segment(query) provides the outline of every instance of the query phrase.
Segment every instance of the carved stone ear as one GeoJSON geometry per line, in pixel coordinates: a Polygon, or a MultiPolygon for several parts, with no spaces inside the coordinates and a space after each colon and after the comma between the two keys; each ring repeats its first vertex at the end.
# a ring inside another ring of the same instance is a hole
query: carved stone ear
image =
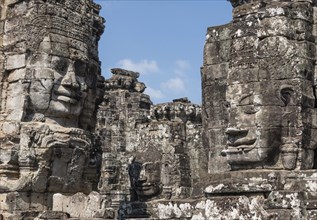
{"type": "Polygon", "coordinates": [[[283,102],[285,107],[289,105],[289,104],[293,102],[293,98],[294,90],[290,88],[286,87],[288,88],[285,88],[281,89],[280,94],[281,95],[281,99],[283,102]]]}

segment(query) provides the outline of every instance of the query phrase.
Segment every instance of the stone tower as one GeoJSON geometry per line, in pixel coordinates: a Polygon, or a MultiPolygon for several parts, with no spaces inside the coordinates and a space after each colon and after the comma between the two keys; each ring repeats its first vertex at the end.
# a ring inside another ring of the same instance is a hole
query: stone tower
{"type": "Polygon", "coordinates": [[[204,52],[204,64],[202,68],[203,112],[203,145],[209,149],[209,172],[211,176],[210,185],[205,188],[206,196],[216,202],[213,206],[225,211],[225,204],[230,204],[232,210],[237,209],[240,217],[244,216],[249,218],[257,216],[261,219],[315,219],[317,210],[313,206],[316,194],[312,186],[316,184],[316,114],[316,76],[315,72],[316,54],[316,2],[309,0],[280,0],[276,1],[260,0],[231,0],[233,8],[233,21],[226,25],[208,28],[204,52]],[[247,212],[243,214],[243,206],[253,204],[247,212]],[[237,201],[238,207],[234,206],[237,201]]]}
{"type": "Polygon", "coordinates": [[[315,5],[310,1],[255,1],[231,1],[233,8],[233,22],[227,25],[208,29],[204,63],[202,70],[203,83],[204,127],[204,144],[210,147],[210,160],[209,169],[210,173],[232,170],[255,169],[284,169],[288,170],[299,169],[311,169],[315,167],[314,157],[316,146],[316,127],[313,119],[316,115],[315,78],[315,5]],[[220,163],[213,163],[214,159],[220,163]]]}
{"type": "Polygon", "coordinates": [[[201,147],[201,107],[191,103],[187,98],[177,99],[172,102],[153,105],[148,95],[144,94],[145,87],[144,83],[138,81],[139,73],[117,68],[110,71],[114,74],[110,79],[105,80],[105,94],[97,115],[97,127],[96,132],[101,138],[103,156],[99,186],[100,194],[110,199],[109,206],[112,210],[118,210],[118,218],[148,217],[155,218],[157,214],[149,214],[156,209],[152,206],[161,200],[167,203],[173,200],[190,197],[201,193],[194,190],[201,176],[205,175],[206,164],[203,168],[199,160],[203,157],[204,153],[201,147]]]}
{"type": "Polygon", "coordinates": [[[112,77],[106,80],[101,76],[100,63],[98,56],[98,42],[104,28],[103,19],[98,15],[101,8],[90,0],[2,0],[0,4],[1,9],[0,34],[0,219],[192,219],[316,219],[317,153],[316,66],[317,6],[315,0],[231,0],[233,8],[233,21],[226,25],[208,28],[204,51],[204,62],[201,70],[203,101],[202,107],[192,103],[186,98],[176,99],[170,102],[153,105],[149,96],[144,94],[145,84],[138,81],[139,73],[118,68],[112,69],[112,77]]]}
{"type": "Polygon", "coordinates": [[[55,193],[70,193],[83,192],[88,193],[97,188],[98,180],[98,170],[97,152],[94,142],[93,130],[95,125],[94,116],[96,112],[97,101],[99,94],[98,81],[102,79],[98,54],[98,42],[103,31],[103,19],[98,16],[100,7],[90,0],[72,0],[54,1],[30,0],[26,1],[8,0],[2,0],[0,6],[1,10],[0,67],[0,179],[0,214],[6,219],[17,219],[22,216],[28,216],[32,217],[31,212],[36,213],[52,209],[52,198],[55,193]]]}

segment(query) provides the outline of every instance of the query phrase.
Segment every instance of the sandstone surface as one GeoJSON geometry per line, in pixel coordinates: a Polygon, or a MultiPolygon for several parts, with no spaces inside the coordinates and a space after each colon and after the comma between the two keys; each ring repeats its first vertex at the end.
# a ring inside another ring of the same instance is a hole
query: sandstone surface
{"type": "Polygon", "coordinates": [[[102,78],[98,49],[98,42],[104,30],[104,19],[99,16],[100,7],[91,0],[5,0],[0,2],[1,11],[0,28],[0,219],[16,220],[43,219],[181,219],[202,220],[229,219],[317,219],[317,119],[316,74],[317,2],[312,0],[230,0],[233,7],[233,20],[228,24],[207,29],[203,63],[201,69],[203,105],[192,104],[187,98],[179,98],[166,103],[153,104],[149,96],[144,93],[146,85],[139,81],[140,73],[113,67],[110,79],[102,78]]]}

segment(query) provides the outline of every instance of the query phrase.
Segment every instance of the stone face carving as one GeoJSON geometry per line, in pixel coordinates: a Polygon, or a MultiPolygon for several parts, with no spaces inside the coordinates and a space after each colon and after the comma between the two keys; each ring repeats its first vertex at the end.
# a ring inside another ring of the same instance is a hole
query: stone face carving
{"type": "MultiPolygon", "coordinates": [[[[212,200],[211,207],[224,211],[226,206],[221,202],[230,204],[231,210],[236,207],[231,199],[238,199],[239,218],[244,217],[242,205],[252,204],[247,211],[248,219],[257,216],[261,219],[287,218],[302,219],[315,218],[316,210],[307,205],[315,196],[308,183],[315,184],[311,179],[316,173],[316,140],[314,120],[316,114],[315,75],[315,46],[315,26],[316,20],[315,5],[313,1],[230,1],[233,6],[233,21],[229,24],[217,27],[208,28],[204,54],[204,65],[202,69],[203,101],[202,113],[203,119],[203,144],[209,148],[209,171],[210,175],[209,184],[205,188],[206,197],[212,200]],[[298,205],[290,205],[291,201],[298,205]],[[302,194],[308,195],[305,199],[302,194]]],[[[224,216],[216,214],[215,219],[224,216]]],[[[217,211],[213,210],[210,217],[217,211]]]]}
{"type": "Polygon", "coordinates": [[[77,192],[87,193],[97,189],[101,153],[96,142],[97,138],[91,133],[94,129],[96,109],[103,87],[99,82],[104,80],[100,75],[100,66],[97,49],[100,36],[103,31],[103,19],[97,15],[100,9],[98,5],[89,0],[63,1],[43,1],[4,1],[0,4],[1,8],[1,60],[0,86],[1,102],[0,113],[1,117],[0,134],[0,195],[3,202],[0,206],[0,212],[5,219],[21,217],[30,210],[34,210],[34,217],[41,211],[52,209],[52,195],[57,192],[73,194],[77,192]],[[4,201],[11,201],[6,205],[4,201]]]}
{"type": "MultiPolygon", "coordinates": [[[[226,155],[228,163],[232,166],[243,166],[243,165],[252,167],[254,165],[259,164],[263,167],[265,163],[270,164],[275,164],[278,159],[279,149],[281,145],[281,135],[282,116],[283,108],[267,106],[262,99],[261,92],[264,88],[259,85],[252,85],[250,86],[244,86],[240,88],[234,85],[228,88],[227,94],[228,100],[235,99],[230,103],[229,118],[229,126],[226,130],[226,134],[228,137],[228,147],[222,152],[226,155]],[[272,118],[276,122],[276,126],[270,126],[272,118]]],[[[280,92],[275,90],[271,91],[274,93],[280,92]]]]}
{"type": "MultiPolygon", "coordinates": [[[[153,162],[149,161],[141,161],[144,160],[149,160],[151,154],[144,158],[132,162],[129,167],[129,173],[131,184],[132,189],[136,195],[138,200],[141,200],[156,196],[162,192],[161,173],[161,158],[158,160],[153,162]]],[[[160,152],[155,152],[155,153],[160,155],[160,152]]]]}
{"type": "Polygon", "coordinates": [[[5,111],[8,120],[27,121],[38,120],[39,117],[58,123],[63,126],[80,127],[90,127],[95,125],[79,120],[79,116],[92,117],[94,109],[89,107],[96,98],[96,89],[97,77],[100,73],[100,67],[97,55],[97,42],[102,31],[102,21],[100,17],[80,14],[82,10],[92,11],[98,9],[96,6],[90,7],[83,0],[78,6],[77,11],[70,12],[70,6],[65,6],[67,3],[51,2],[50,4],[33,1],[26,3],[17,3],[9,6],[4,4],[8,18],[5,22],[6,32],[3,39],[11,39],[4,41],[3,53],[7,56],[6,62],[8,73],[5,74],[7,86],[6,106],[5,111]],[[21,15],[12,17],[15,10],[20,10],[21,15]],[[14,51],[15,46],[22,51],[14,51]],[[17,19],[24,20],[18,24],[17,19]],[[72,20],[66,20],[69,16],[72,20]],[[92,26],[99,24],[96,28],[92,26]]]}
{"type": "MultiPolygon", "coordinates": [[[[98,119],[97,130],[104,139],[103,155],[104,161],[101,172],[104,177],[100,179],[99,185],[101,190],[107,194],[116,191],[125,191],[126,196],[131,192],[131,201],[145,201],[166,196],[168,197],[189,196],[189,190],[192,185],[190,177],[190,166],[186,161],[192,156],[192,163],[198,163],[197,159],[198,155],[202,153],[202,149],[199,149],[199,132],[201,121],[201,110],[199,106],[192,104],[186,99],[182,99],[176,100],[172,103],[153,105],[147,96],[143,94],[145,85],[137,80],[139,74],[135,72],[119,69],[112,69],[113,76],[105,82],[106,88],[105,97],[98,113],[98,119]],[[127,187],[119,184],[128,180],[131,184],[127,187]],[[121,170],[123,166],[127,166],[128,172],[121,170]],[[193,154],[189,155],[189,149],[193,149],[193,154]],[[185,142],[188,137],[188,150],[185,142]],[[184,134],[187,129],[187,136],[184,134]]],[[[200,175],[198,165],[194,165],[198,176],[200,175]]]]}
{"type": "Polygon", "coordinates": [[[58,192],[72,192],[83,191],[88,192],[92,190],[92,186],[87,179],[83,178],[90,167],[95,165],[90,164],[90,155],[93,150],[91,134],[80,129],[73,128],[69,129],[62,129],[58,126],[54,128],[40,124],[32,123],[22,128],[22,132],[20,144],[19,165],[19,169],[34,169],[36,172],[32,179],[33,190],[39,192],[43,191],[58,192]]]}
{"type": "Polygon", "coordinates": [[[313,80],[314,65],[313,32],[313,7],[310,2],[297,3],[293,2],[273,3],[257,1],[231,1],[234,7],[234,13],[233,23],[228,25],[209,29],[205,49],[205,63],[202,71],[205,82],[203,86],[205,103],[205,117],[209,118],[205,123],[208,145],[212,147],[210,157],[222,162],[221,167],[210,164],[210,172],[218,172],[231,169],[247,169],[258,168],[281,169],[309,169],[314,167],[313,156],[316,142],[314,134],[315,129],[311,121],[306,121],[307,112],[314,113],[315,109],[314,78],[313,80]],[[297,146],[293,151],[297,158],[293,165],[286,165],[283,154],[286,150],[284,143],[287,138],[297,146]],[[207,124],[216,108],[222,109],[226,112],[215,117],[220,117],[221,124],[207,124]],[[215,139],[215,134],[219,134],[224,132],[226,139],[215,139]],[[211,90],[210,87],[222,88],[221,94],[211,90]],[[230,53],[221,51],[224,46],[231,48],[230,53]],[[217,47],[221,50],[211,53],[211,48],[217,47]],[[299,18],[297,14],[306,11],[305,16],[299,18]],[[300,34],[300,29],[305,25],[305,34],[300,34]],[[285,24],[289,25],[279,29],[277,24],[285,24]],[[226,159],[219,159],[219,154],[223,155],[226,159]],[[296,7],[290,12],[288,6],[296,7]],[[209,91],[215,93],[210,95],[209,91]],[[209,77],[211,82],[207,82],[209,77]]]}
{"type": "Polygon", "coordinates": [[[49,17],[52,21],[52,27],[46,28],[44,38],[37,50],[31,52],[27,61],[26,71],[30,72],[34,76],[31,80],[28,111],[36,113],[42,113],[46,118],[67,126],[75,126],[79,123],[81,127],[95,126],[86,124],[88,122],[79,121],[79,116],[88,117],[92,117],[94,109],[89,107],[88,99],[92,104],[96,98],[96,90],[97,76],[100,75],[100,67],[98,62],[91,54],[92,47],[96,46],[94,40],[95,36],[84,36],[92,31],[85,25],[82,28],[66,22],[64,30],[53,23],[61,19],[58,15],[48,16],[50,17],[37,15],[32,22],[36,21],[36,26],[44,24],[49,17]],[[67,32],[74,33],[78,32],[80,35],[71,41],[64,41],[68,38],[72,39],[67,32]],[[55,32],[60,33],[57,38],[55,32]]]}
{"type": "Polygon", "coordinates": [[[316,3],[309,0],[294,1],[244,0],[231,0],[233,7],[233,21],[226,25],[208,28],[204,52],[204,63],[201,70],[203,99],[202,107],[191,103],[187,98],[179,98],[167,103],[153,104],[149,96],[144,94],[145,84],[139,81],[139,73],[118,68],[112,69],[112,78],[105,80],[100,74],[100,66],[97,47],[100,36],[103,31],[103,19],[98,16],[99,6],[88,0],[56,1],[33,0],[29,1],[1,1],[0,96],[0,219],[137,219],[315,219],[317,214],[316,205],[316,167],[317,162],[315,53],[316,3]]]}
{"type": "Polygon", "coordinates": [[[99,191],[110,199],[110,207],[114,210],[119,210],[119,217],[125,216],[125,218],[136,216],[143,217],[149,216],[150,209],[145,209],[154,201],[187,198],[193,195],[201,195],[201,190],[193,190],[199,180],[206,172],[206,167],[199,163],[199,159],[204,157],[205,153],[201,146],[201,107],[191,103],[185,98],[174,100],[173,102],[153,105],[148,96],[143,93],[145,85],[138,81],[139,73],[120,69],[112,69],[113,76],[105,82],[105,94],[97,116],[97,132],[101,137],[103,156],[103,163],[101,167],[101,177],[99,183],[99,191]]]}

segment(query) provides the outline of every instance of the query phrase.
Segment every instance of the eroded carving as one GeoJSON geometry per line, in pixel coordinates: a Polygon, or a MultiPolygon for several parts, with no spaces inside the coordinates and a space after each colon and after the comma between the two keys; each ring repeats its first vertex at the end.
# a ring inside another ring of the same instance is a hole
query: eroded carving
{"type": "Polygon", "coordinates": [[[3,29],[1,47],[2,62],[0,92],[1,96],[0,157],[0,191],[1,201],[11,201],[9,207],[0,205],[1,212],[5,218],[18,218],[33,209],[35,214],[30,216],[36,217],[39,212],[52,208],[52,194],[57,193],[65,193],[90,192],[97,189],[99,173],[101,152],[96,142],[97,137],[90,133],[94,130],[96,109],[103,87],[99,85],[102,80],[97,48],[100,36],[104,29],[103,20],[98,14],[100,9],[96,4],[89,0],[63,1],[39,1],[6,1],[1,3],[3,29]]]}
{"type": "Polygon", "coordinates": [[[317,133],[316,116],[315,43],[316,3],[309,1],[230,0],[233,6],[233,21],[226,25],[208,28],[204,53],[204,63],[202,68],[203,106],[193,104],[185,97],[167,103],[153,104],[145,93],[146,85],[138,80],[140,73],[118,68],[112,69],[112,77],[106,80],[100,75],[100,66],[97,47],[100,36],[103,31],[103,19],[98,16],[100,7],[89,0],[34,0],[28,1],[4,1],[0,4],[3,28],[0,55],[0,219],[63,219],[67,218],[104,219],[275,219],[316,219],[316,160],[317,133]]]}
{"type": "MultiPolygon", "coordinates": [[[[206,63],[203,69],[203,76],[209,77],[212,82],[203,84],[204,96],[206,101],[204,109],[210,123],[206,122],[206,133],[225,133],[227,139],[217,140],[210,136],[207,144],[213,148],[210,152],[220,152],[211,155],[211,161],[215,159],[222,163],[214,172],[222,171],[231,169],[235,170],[260,168],[271,169],[286,169],[282,163],[284,153],[288,147],[283,146],[286,139],[293,140],[299,140],[295,151],[303,153],[296,153],[297,160],[294,166],[287,166],[287,169],[309,169],[314,166],[310,155],[316,147],[314,137],[310,135],[316,131],[311,124],[304,119],[307,111],[315,111],[315,101],[313,71],[315,53],[311,46],[310,34],[301,37],[297,36],[299,32],[289,28],[291,26],[296,29],[303,24],[294,21],[298,18],[296,13],[307,8],[307,13],[303,18],[307,26],[311,26],[313,21],[310,2],[300,3],[274,3],[255,1],[230,1],[234,6],[234,22],[225,27],[220,27],[210,31],[216,32],[221,41],[213,40],[207,41],[205,48],[206,63]],[[230,53],[225,57],[221,54],[217,57],[223,57],[222,65],[228,63],[219,82],[217,70],[219,61],[214,63],[210,63],[211,58],[221,52],[208,52],[212,44],[230,44],[230,53]],[[225,102],[225,114],[219,116],[223,122],[220,126],[211,120],[210,115],[221,102],[225,102]],[[223,89],[220,94],[211,95],[207,92],[210,86],[223,89]],[[285,30],[276,28],[276,24],[282,21],[288,25],[285,30]],[[288,9],[285,5],[294,5],[293,13],[287,14],[288,9]],[[276,14],[276,10],[281,10],[277,19],[276,14]],[[229,36],[227,29],[232,29],[231,36],[229,36]],[[218,158],[219,153],[227,159],[218,158]],[[215,78],[208,76],[215,73],[215,78]]],[[[214,165],[210,162],[210,170],[214,165]]],[[[306,29],[309,34],[311,27],[306,29]]],[[[212,36],[211,32],[208,36],[212,36]]]]}

